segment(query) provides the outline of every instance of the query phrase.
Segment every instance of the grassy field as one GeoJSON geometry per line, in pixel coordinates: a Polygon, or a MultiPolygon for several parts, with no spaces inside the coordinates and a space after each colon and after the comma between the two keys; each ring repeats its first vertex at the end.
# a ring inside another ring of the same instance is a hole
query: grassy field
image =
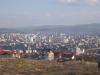
{"type": "Polygon", "coordinates": [[[19,59],[21,60],[17,59],[0,59],[0,75],[100,75],[100,72],[97,68],[97,67],[96,63],[80,63],[75,61],[69,62],[59,63],[55,62],[43,61],[35,61],[31,60],[19,59]]]}

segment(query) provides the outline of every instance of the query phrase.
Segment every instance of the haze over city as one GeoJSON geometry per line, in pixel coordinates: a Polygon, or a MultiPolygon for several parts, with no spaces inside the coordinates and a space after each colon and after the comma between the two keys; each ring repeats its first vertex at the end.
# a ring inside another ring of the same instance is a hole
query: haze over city
{"type": "Polygon", "coordinates": [[[69,25],[86,24],[96,23],[100,23],[100,0],[0,0],[0,28],[6,28],[23,27],[32,26],[49,25],[64,25],[68,26],[69,25]]]}

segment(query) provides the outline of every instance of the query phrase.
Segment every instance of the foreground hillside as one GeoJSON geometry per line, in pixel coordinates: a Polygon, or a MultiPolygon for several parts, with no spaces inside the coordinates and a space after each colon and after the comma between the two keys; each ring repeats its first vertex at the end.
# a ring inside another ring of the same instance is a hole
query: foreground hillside
{"type": "Polygon", "coordinates": [[[19,59],[21,60],[15,59],[0,59],[0,75],[100,75],[100,71],[98,71],[97,66],[95,63],[84,63],[82,64],[78,62],[72,61],[74,62],[69,62],[59,63],[55,62],[41,61],[25,60],[19,59]]]}

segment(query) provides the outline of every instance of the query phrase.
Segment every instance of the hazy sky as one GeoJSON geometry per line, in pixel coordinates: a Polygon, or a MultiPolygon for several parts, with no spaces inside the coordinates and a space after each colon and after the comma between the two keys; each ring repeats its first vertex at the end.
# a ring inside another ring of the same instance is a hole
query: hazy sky
{"type": "Polygon", "coordinates": [[[100,0],[0,0],[0,27],[20,27],[24,26],[41,25],[72,25],[79,24],[96,23],[100,23],[100,0]]]}

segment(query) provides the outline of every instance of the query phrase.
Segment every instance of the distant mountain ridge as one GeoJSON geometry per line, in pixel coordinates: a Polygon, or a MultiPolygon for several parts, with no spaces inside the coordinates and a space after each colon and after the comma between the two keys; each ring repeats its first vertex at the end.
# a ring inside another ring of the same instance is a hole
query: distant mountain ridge
{"type": "Polygon", "coordinates": [[[18,32],[20,31],[16,29],[6,28],[0,28],[0,33],[7,33],[14,32],[18,32]]]}
{"type": "Polygon", "coordinates": [[[1,28],[0,27],[0,32],[100,32],[100,24],[84,24],[80,25],[71,26],[59,25],[50,25],[38,26],[26,27],[13,29],[1,28]]]}

